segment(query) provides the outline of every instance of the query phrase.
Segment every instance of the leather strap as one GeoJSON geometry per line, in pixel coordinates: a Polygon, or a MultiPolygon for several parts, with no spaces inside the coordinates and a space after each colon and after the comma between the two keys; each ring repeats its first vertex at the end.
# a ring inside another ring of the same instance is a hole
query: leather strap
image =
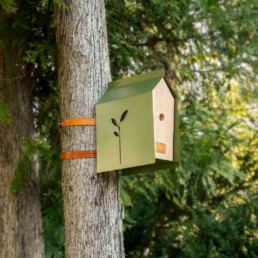
{"type": "Polygon", "coordinates": [[[60,122],[60,127],[63,128],[61,127],[74,126],[95,126],[96,124],[96,119],[94,118],[70,118],[72,119],[67,119],[60,122]]]}
{"type": "Polygon", "coordinates": [[[61,160],[73,159],[88,158],[96,158],[96,150],[87,150],[83,151],[74,151],[66,152],[62,152],[60,156],[61,160]]]}

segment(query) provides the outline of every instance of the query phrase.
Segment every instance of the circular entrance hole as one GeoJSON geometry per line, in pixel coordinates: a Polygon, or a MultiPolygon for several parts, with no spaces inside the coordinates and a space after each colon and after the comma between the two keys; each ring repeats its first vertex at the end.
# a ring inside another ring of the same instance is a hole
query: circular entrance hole
{"type": "Polygon", "coordinates": [[[165,117],[164,114],[161,113],[159,116],[160,121],[163,121],[165,117]]]}

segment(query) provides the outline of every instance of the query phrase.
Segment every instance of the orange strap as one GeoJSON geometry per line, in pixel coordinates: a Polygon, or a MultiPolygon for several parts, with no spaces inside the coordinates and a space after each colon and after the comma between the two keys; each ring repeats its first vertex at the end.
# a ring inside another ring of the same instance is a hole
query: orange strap
{"type": "Polygon", "coordinates": [[[66,152],[62,152],[60,156],[61,160],[73,159],[88,158],[96,158],[96,150],[88,150],[84,151],[76,151],[66,152]]]}
{"type": "MultiPolygon", "coordinates": [[[[84,151],[78,151],[62,152],[60,156],[61,160],[73,159],[88,158],[96,158],[96,150],[86,150],[84,151]]],[[[75,126],[95,126],[96,124],[96,119],[94,118],[70,118],[72,119],[67,119],[60,122],[60,127],[75,126]]]]}
{"type": "Polygon", "coordinates": [[[95,126],[96,124],[96,119],[94,118],[70,118],[72,119],[67,119],[60,122],[60,127],[63,128],[61,127],[74,126],[82,126],[86,125],[91,126],[95,126]]]}

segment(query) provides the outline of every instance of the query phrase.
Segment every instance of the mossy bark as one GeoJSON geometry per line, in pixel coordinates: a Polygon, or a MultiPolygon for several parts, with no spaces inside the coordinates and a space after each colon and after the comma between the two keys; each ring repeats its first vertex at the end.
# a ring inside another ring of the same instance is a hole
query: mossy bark
{"type": "Polygon", "coordinates": [[[32,78],[17,49],[5,50],[0,46],[0,99],[6,104],[12,123],[8,125],[0,124],[0,258],[44,258],[44,245],[42,229],[42,220],[40,208],[39,193],[39,180],[36,160],[32,165],[31,171],[27,171],[30,177],[22,186],[17,195],[11,194],[11,184],[13,180],[18,163],[22,155],[22,141],[23,137],[33,137],[34,129],[34,123],[32,111],[32,78]]]}

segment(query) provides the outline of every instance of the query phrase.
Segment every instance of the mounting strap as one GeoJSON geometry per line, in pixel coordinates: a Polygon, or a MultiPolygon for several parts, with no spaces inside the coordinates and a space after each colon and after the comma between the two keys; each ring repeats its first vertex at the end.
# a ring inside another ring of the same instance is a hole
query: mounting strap
{"type": "MultiPolygon", "coordinates": [[[[60,156],[61,160],[73,159],[88,158],[96,158],[96,150],[83,150],[81,151],[77,151],[63,152],[62,151],[60,156]]],[[[95,126],[96,124],[96,119],[94,118],[70,118],[72,119],[67,119],[60,122],[60,128],[66,127],[69,126],[95,126]]]]}
{"type": "Polygon", "coordinates": [[[73,159],[88,158],[96,158],[96,150],[87,150],[83,151],[76,151],[66,152],[62,152],[60,156],[61,160],[73,159]]]}
{"type": "Polygon", "coordinates": [[[63,128],[61,127],[74,126],[95,126],[96,124],[96,119],[94,118],[70,118],[72,119],[67,119],[60,122],[60,127],[63,128]]]}

